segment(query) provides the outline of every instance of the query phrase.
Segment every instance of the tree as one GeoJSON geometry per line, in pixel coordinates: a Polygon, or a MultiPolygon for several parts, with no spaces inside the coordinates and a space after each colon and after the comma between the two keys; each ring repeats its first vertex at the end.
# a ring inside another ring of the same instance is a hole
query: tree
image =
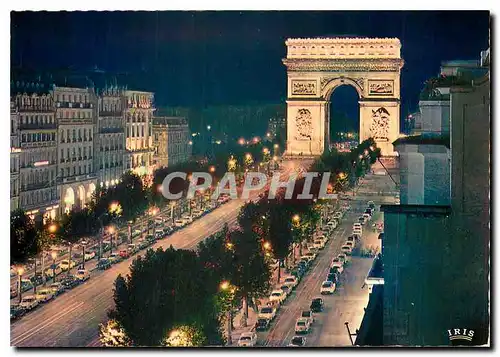
{"type": "Polygon", "coordinates": [[[279,261],[278,268],[278,275],[277,282],[280,283],[281,271],[281,266],[288,255],[291,243],[293,241],[291,217],[289,211],[285,207],[282,201],[275,200],[272,204],[269,205],[269,212],[268,216],[269,222],[268,238],[267,239],[271,244],[273,255],[279,261]]]}
{"type": "Polygon", "coordinates": [[[198,326],[203,332],[209,344],[221,343],[221,335],[218,323],[218,315],[215,296],[217,288],[207,284],[208,276],[205,268],[201,263],[195,252],[186,250],[176,250],[172,248],[165,250],[148,250],[144,257],[139,257],[131,264],[130,273],[126,278],[120,277],[116,279],[114,293],[115,309],[109,312],[109,317],[118,321],[135,345],[142,346],[159,346],[164,343],[167,333],[178,326],[198,326]]]}
{"type": "Polygon", "coordinates": [[[39,253],[41,249],[41,244],[39,244],[37,232],[36,232],[33,220],[28,216],[27,216],[23,210],[19,209],[11,212],[11,219],[10,226],[11,224],[10,253],[10,260],[11,264],[16,264],[25,262],[29,258],[39,253]]]}
{"type": "Polygon", "coordinates": [[[132,343],[126,334],[124,330],[116,320],[111,319],[105,323],[99,325],[99,339],[102,344],[106,347],[131,347],[132,343]]]}
{"type": "Polygon", "coordinates": [[[237,294],[242,298],[243,302],[244,314],[243,325],[246,326],[246,320],[248,316],[248,303],[249,299],[261,297],[267,294],[270,288],[270,282],[271,274],[265,259],[265,254],[263,250],[260,237],[252,231],[244,230],[235,230],[230,233],[230,241],[233,247],[233,268],[230,282],[237,287],[237,294]]]}

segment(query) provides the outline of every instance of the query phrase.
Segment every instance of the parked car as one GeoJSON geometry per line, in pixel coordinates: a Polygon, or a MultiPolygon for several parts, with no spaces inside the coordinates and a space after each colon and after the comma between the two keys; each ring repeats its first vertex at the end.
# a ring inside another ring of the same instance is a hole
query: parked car
{"type": "Polygon", "coordinates": [[[97,264],[97,269],[100,270],[105,270],[110,268],[111,267],[111,263],[108,258],[103,258],[99,260],[97,264]]]}
{"type": "Polygon", "coordinates": [[[81,281],[73,276],[70,275],[63,278],[61,282],[65,289],[65,290],[69,290],[77,286],[81,283],[81,281]]]}
{"type": "Polygon", "coordinates": [[[279,301],[281,304],[286,298],[286,296],[284,292],[280,289],[278,291],[278,289],[272,291],[269,298],[270,301],[279,301]]]}
{"type": "Polygon", "coordinates": [[[319,249],[323,249],[325,246],[325,242],[321,239],[315,239],[313,245],[315,248],[319,249]]]}
{"type": "Polygon", "coordinates": [[[311,251],[308,252],[304,254],[306,255],[303,256],[308,257],[310,257],[310,261],[315,260],[317,256],[317,254],[315,252],[311,251]]]}
{"type": "Polygon", "coordinates": [[[11,305],[10,310],[10,320],[13,321],[18,319],[24,315],[26,311],[25,309],[21,308],[18,306],[11,305]]]}
{"type": "Polygon", "coordinates": [[[293,275],[291,276],[285,277],[284,282],[284,284],[288,286],[292,289],[296,287],[298,283],[298,279],[294,276],[293,275]]]}
{"type": "Polygon", "coordinates": [[[90,279],[90,273],[88,270],[84,269],[79,269],[74,276],[77,279],[83,282],[89,279],[90,279]]]}
{"type": "Polygon", "coordinates": [[[254,347],[257,341],[257,334],[254,332],[243,332],[240,337],[238,341],[238,346],[241,347],[254,347]]]}
{"type": "Polygon", "coordinates": [[[292,291],[292,289],[289,285],[285,284],[284,284],[279,287],[279,289],[280,289],[284,292],[285,296],[285,298],[289,298],[288,297],[291,293],[292,291]]]}
{"type": "Polygon", "coordinates": [[[92,250],[91,251],[85,252],[85,261],[91,260],[92,259],[96,256],[96,252],[92,250]]]}
{"type": "Polygon", "coordinates": [[[310,329],[310,324],[309,319],[300,317],[300,318],[297,319],[295,326],[295,333],[308,333],[310,329]]]}
{"type": "Polygon", "coordinates": [[[304,310],[303,312],[302,310],[301,316],[302,318],[306,318],[309,319],[310,324],[313,324],[314,322],[314,318],[313,314],[311,310],[304,310]]]}
{"type": "Polygon", "coordinates": [[[367,222],[371,220],[371,215],[367,213],[363,213],[363,217],[365,220],[365,222],[367,222]]]}
{"type": "Polygon", "coordinates": [[[59,265],[62,271],[66,271],[73,268],[76,264],[74,260],[69,260],[65,259],[60,262],[59,265]]]}
{"type": "Polygon", "coordinates": [[[306,343],[306,337],[302,336],[294,336],[291,340],[290,345],[289,343],[288,347],[304,347],[306,343]]]}
{"type": "Polygon", "coordinates": [[[121,249],[119,252],[119,256],[124,259],[128,258],[130,255],[129,251],[126,249],[121,249]]]}
{"type": "Polygon", "coordinates": [[[43,284],[43,278],[41,273],[36,273],[38,274],[34,275],[28,279],[31,281],[31,282],[33,286],[37,286],[43,284]]]}
{"type": "Polygon", "coordinates": [[[131,256],[132,255],[135,254],[138,250],[137,246],[135,245],[137,244],[128,244],[127,249],[127,250],[131,256]]]}
{"type": "Polygon", "coordinates": [[[337,274],[337,276],[340,276],[341,272],[339,268],[340,267],[331,267],[329,271],[329,274],[337,274]]]}
{"type": "Polygon", "coordinates": [[[321,286],[320,291],[321,294],[333,294],[335,291],[335,287],[336,289],[335,283],[334,283],[330,281],[324,281],[321,286]]]}
{"type": "Polygon", "coordinates": [[[114,252],[109,255],[108,259],[112,265],[113,264],[119,262],[122,258],[119,253],[114,252]]]}
{"type": "Polygon", "coordinates": [[[364,216],[360,216],[358,219],[358,222],[362,224],[363,225],[365,224],[366,220],[364,216]]]}
{"type": "Polygon", "coordinates": [[[367,208],[364,213],[369,214],[371,217],[373,214],[373,210],[371,208],[367,208]]]}
{"type": "Polygon", "coordinates": [[[180,228],[184,226],[185,225],[185,221],[183,220],[177,219],[179,220],[175,220],[174,225],[176,227],[180,228]]]}
{"type": "Polygon", "coordinates": [[[263,307],[261,307],[258,314],[258,318],[260,319],[264,319],[273,320],[276,316],[277,310],[275,307],[265,306],[263,307]]]}
{"type": "Polygon", "coordinates": [[[54,271],[56,276],[60,274],[62,271],[61,267],[59,265],[55,264],[51,264],[45,271],[45,276],[51,278],[53,278],[54,274],[54,271]]]}
{"type": "Polygon", "coordinates": [[[326,226],[331,230],[335,229],[337,226],[337,222],[336,220],[332,220],[328,222],[326,226]]]}
{"type": "Polygon", "coordinates": [[[355,246],[356,242],[356,237],[354,235],[350,235],[349,237],[348,235],[346,242],[352,242],[353,247],[355,246]]]}
{"type": "Polygon", "coordinates": [[[29,295],[23,297],[19,305],[19,308],[21,308],[27,311],[29,311],[35,309],[39,304],[39,302],[34,295],[29,295]]]}
{"type": "Polygon", "coordinates": [[[53,293],[56,296],[62,294],[65,290],[65,288],[61,282],[57,282],[50,284],[48,287],[53,293]]]}
{"type": "Polygon", "coordinates": [[[260,331],[266,331],[270,326],[270,320],[265,318],[259,318],[256,323],[255,326],[255,330],[260,331]]]}
{"type": "Polygon", "coordinates": [[[362,224],[360,223],[354,223],[352,227],[353,230],[357,228],[362,229],[362,224]]]}
{"type": "Polygon", "coordinates": [[[53,299],[55,295],[51,289],[39,289],[35,295],[36,299],[41,302],[45,302],[49,301],[53,299]]]}
{"type": "Polygon", "coordinates": [[[333,259],[330,266],[331,268],[334,267],[338,267],[340,271],[340,273],[343,269],[343,262],[337,257],[333,259]]]}
{"type": "Polygon", "coordinates": [[[348,255],[344,253],[340,253],[339,255],[338,253],[338,257],[342,262],[343,260],[344,265],[346,265],[350,260],[350,255],[348,255]]]}
{"type": "Polygon", "coordinates": [[[326,281],[330,281],[336,284],[338,284],[338,278],[339,276],[335,273],[331,273],[327,275],[326,281]]]}
{"type": "Polygon", "coordinates": [[[352,245],[347,244],[343,244],[345,245],[342,245],[341,250],[342,253],[349,253],[349,255],[352,251],[352,245]]]}
{"type": "Polygon", "coordinates": [[[149,246],[149,242],[145,241],[147,240],[141,239],[137,241],[137,245],[140,250],[147,248],[149,246]]]}

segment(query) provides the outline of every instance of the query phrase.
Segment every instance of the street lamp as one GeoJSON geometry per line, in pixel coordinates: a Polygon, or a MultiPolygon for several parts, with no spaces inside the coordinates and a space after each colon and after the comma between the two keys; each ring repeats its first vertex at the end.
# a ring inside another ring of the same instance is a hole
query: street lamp
{"type": "Polygon", "coordinates": [[[210,131],[211,129],[211,125],[207,125],[207,130],[210,131]]]}
{"type": "Polygon", "coordinates": [[[171,213],[172,226],[174,223],[174,209],[176,205],[176,202],[174,201],[170,201],[171,213]]]}
{"type": "Polygon", "coordinates": [[[209,168],[209,172],[212,173],[214,173],[216,171],[215,166],[210,166],[209,168]]]}
{"type": "Polygon", "coordinates": [[[56,278],[55,269],[56,265],[55,264],[57,256],[57,252],[55,251],[54,250],[51,254],[51,256],[53,260],[52,269],[53,267],[53,280],[54,284],[56,282],[56,278]]]}
{"type": "Polygon", "coordinates": [[[294,223],[298,223],[300,220],[300,216],[297,214],[295,214],[292,218],[292,219],[294,223]]]}
{"type": "Polygon", "coordinates": [[[21,266],[19,266],[17,270],[18,276],[18,287],[19,303],[21,302],[22,298],[22,276],[24,272],[24,268],[21,266]]]}
{"type": "MultiPolygon", "coordinates": [[[[229,308],[227,312],[227,344],[230,345],[232,344],[232,313],[233,295],[235,291],[234,287],[230,291],[231,295],[229,297],[230,301],[229,308]]],[[[222,281],[220,285],[220,289],[225,292],[229,290],[231,286],[229,282],[230,281],[222,281]]]]}
{"type": "MultiPolygon", "coordinates": [[[[149,212],[150,216],[154,217],[157,213],[158,215],[159,209],[156,207],[152,207],[149,212]]],[[[155,236],[156,230],[156,225],[153,219],[153,237],[155,236]]],[[[149,232],[149,224],[148,226],[148,234],[149,232]]]]}
{"type": "Polygon", "coordinates": [[[265,243],[264,241],[263,247],[265,250],[269,250],[271,249],[271,245],[270,243],[266,241],[265,243]]]}
{"type": "Polygon", "coordinates": [[[111,225],[108,229],[108,233],[110,234],[110,255],[112,254],[113,244],[113,236],[115,232],[115,228],[112,226],[111,225]]]}

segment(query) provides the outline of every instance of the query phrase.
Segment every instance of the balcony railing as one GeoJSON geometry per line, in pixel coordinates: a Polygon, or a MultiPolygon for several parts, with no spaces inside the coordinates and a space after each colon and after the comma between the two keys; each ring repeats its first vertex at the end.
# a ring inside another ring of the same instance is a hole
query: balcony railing
{"type": "Polygon", "coordinates": [[[42,130],[55,129],[57,128],[57,124],[55,123],[32,123],[30,124],[26,123],[23,123],[19,124],[19,129],[22,130],[42,130]]]}
{"type": "Polygon", "coordinates": [[[101,134],[106,134],[119,133],[123,133],[124,131],[124,129],[122,128],[116,127],[118,128],[101,128],[100,131],[101,134]]]}
{"type": "Polygon", "coordinates": [[[120,111],[100,111],[99,113],[99,117],[120,117],[124,114],[120,111]]]}

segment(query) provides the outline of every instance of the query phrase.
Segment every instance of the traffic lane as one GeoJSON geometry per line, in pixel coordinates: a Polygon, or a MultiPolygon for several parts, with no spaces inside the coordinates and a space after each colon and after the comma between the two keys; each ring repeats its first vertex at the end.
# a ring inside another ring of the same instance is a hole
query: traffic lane
{"type": "MultiPolygon", "coordinates": [[[[131,260],[118,263],[106,271],[95,273],[89,281],[63,294],[53,301],[28,314],[11,325],[11,345],[39,347],[48,346],[65,346],[69,347],[84,346],[93,340],[98,335],[98,324],[106,320],[106,311],[113,306],[112,293],[113,282],[118,274],[128,274],[131,260]]],[[[240,200],[233,200],[180,231],[176,232],[171,236],[153,245],[153,249],[160,247],[167,248],[171,245],[178,249],[182,248],[187,249],[194,248],[199,241],[221,229],[224,223],[234,224],[240,207],[244,202],[240,200]]]]}
{"type": "Polygon", "coordinates": [[[353,257],[351,261],[346,267],[342,275],[340,284],[333,295],[323,297],[325,307],[323,312],[315,314],[316,321],[307,337],[307,345],[317,347],[333,347],[352,346],[344,322],[348,322],[351,333],[355,333],[361,324],[364,313],[364,309],[367,305],[369,298],[368,287],[363,287],[366,276],[372,265],[373,258],[369,258],[353,257]]]}
{"type": "MultiPolygon", "coordinates": [[[[295,333],[295,322],[302,310],[309,310],[311,299],[320,295],[320,289],[322,282],[326,279],[330,266],[331,260],[340,253],[340,248],[344,243],[348,235],[350,235],[352,223],[357,215],[350,212],[347,212],[340,226],[335,230],[326,247],[320,253],[310,270],[297,286],[296,290],[281,309],[278,316],[269,331],[262,333],[260,336],[264,346],[286,346],[295,333]]],[[[341,275],[341,284],[343,283],[341,275]]]]}
{"type": "MultiPolygon", "coordinates": [[[[326,277],[330,267],[331,260],[340,253],[340,249],[347,237],[351,232],[352,224],[358,216],[358,212],[365,203],[362,201],[355,201],[351,203],[351,210],[346,213],[339,227],[334,232],[333,241],[331,238],[327,246],[316,260],[317,264],[312,267],[312,271],[303,279],[297,288],[297,292],[295,296],[291,296],[292,301],[286,303],[293,307],[292,309],[282,310],[283,315],[279,317],[268,333],[263,335],[264,343],[265,346],[284,346],[288,345],[289,341],[295,334],[295,322],[302,310],[308,310],[311,302],[312,298],[320,296],[320,286],[326,277]]],[[[351,283],[344,275],[345,271],[340,276],[340,286],[351,283]]],[[[309,335],[313,333],[316,328],[316,322],[309,333],[309,335]]],[[[329,296],[324,296],[325,301],[329,296]]],[[[308,340],[307,345],[310,345],[308,340]]]]}

